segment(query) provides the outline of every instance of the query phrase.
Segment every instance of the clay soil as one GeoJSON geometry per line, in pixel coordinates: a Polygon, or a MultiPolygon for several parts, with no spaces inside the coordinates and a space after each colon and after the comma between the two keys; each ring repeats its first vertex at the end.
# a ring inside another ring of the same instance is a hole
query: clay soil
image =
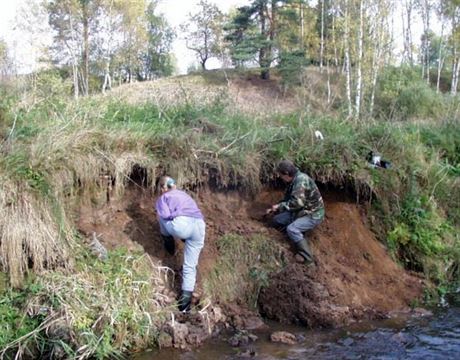
{"type": "MultiPolygon", "coordinates": [[[[359,319],[387,317],[391,312],[408,310],[411,302],[421,297],[423,284],[421,278],[407,272],[394,262],[369,228],[362,207],[340,192],[322,189],[326,207],[326,217],[321,225],[307,235],[316,258],[316,266],[310,267],[295,262],[293,251],[284,233],[269,226],[267,219],[263,218],[264,210],[281,198],[283,193],[273,190],[265,190],[253,199],[246,198],[235,191],[225,193],[202,190],[194,196],[206,218],[207,229],[206,244],[200,257],[199,272],[196,296],[200,296],[201,276],[213,267],[219,255],[216,245],[218,237],[227,233],[236,233],[248,237],[254,234],[265,234],[268,240],[278,243],[285,249],[288,265],[272,277],[269,287],[262,290],[259,300],[259,311],[262,316],[285,323],[300,323],[310,327],[340,326],[359,319]]],[[[81,207],[78,226],[81,232],[89,237],[95,231],[103,245],[110,249],[122,246],[133,248],[141,246],[155,260],[173,269],[176,275],[172,291],[177,293],[180,288],[180,270],[182,261],[181,242],[177,244],[179,248],[175,256],[168,255],[163,248],[153,206],[156,196],[136,185],[127,190],[122,200],[109,202],[96,209],[92,206],[81,207]]],[[[227,319],[234,327],[247,328],[254,327],[257,322],[246,310],[234,305],[221,304],[227,319]]]]}

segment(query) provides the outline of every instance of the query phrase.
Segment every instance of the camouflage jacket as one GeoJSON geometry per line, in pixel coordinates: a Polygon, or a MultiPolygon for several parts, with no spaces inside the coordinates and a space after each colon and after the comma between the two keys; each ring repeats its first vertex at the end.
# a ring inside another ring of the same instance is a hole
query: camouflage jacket
{"type": "Polygon", "coordinates": [[[308,215],[315,219],[322,219],[325,213],[323,200],[316,184],[309,176],[299,171],[298,171],[286,191],[283,201],[279,203],[279,211],[289,211],[294,213],[296,218],[308,215]]]}

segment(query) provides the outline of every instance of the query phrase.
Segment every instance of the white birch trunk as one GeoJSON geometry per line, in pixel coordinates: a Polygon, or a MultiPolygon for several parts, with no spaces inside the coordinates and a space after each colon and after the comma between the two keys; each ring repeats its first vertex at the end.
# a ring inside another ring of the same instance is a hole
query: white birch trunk
{"type": "Polygon", "coordinates": [[[301,25],[300,23],[301,29],[301,49],[304,50],[304,37],[305,33],[304,26],[304,9],[302,1],[300,4],[300,11],[301,25]]]}
{"type": "Polygon", "coordinates": [[[331,103],[331,88],[330,77],[329,60],[327,60],[326,63],[327,82],[327,101],[328,107],[331,103]]]}
{"type": "Polygon", "coordinates": [[[324,44],[324,10],[325,12],[324,0],[322,0],[321,3],[321,21],[320,40],[320,73],[322,73],[323,69],[323,64],[324,44]]]}
{"type": "Polygon", "coordinates": [[[349,28],[348,7],[349,5],[348,0],[345,3],[345,40],[344,38],[345,44],[345,60],[344,65],[346,73],[346,89],[348,104],[348,115],[350,119],[353,115],[353,111],[351,93],[351,75],[350,52],[349,44],[350,40],[349,28]]]}
{"type": "Polygon", "coordinates": [[[438,52],[438,60],[437,79],[436,92],[439,93],[440,91],[440,82],[441,74],[444,62],[443,50],[443,46],[444,26],[444,22],[442,22],[441,27],[441,31],[439,47],[438,52]]]}
{"type": "Polygon", "coordinates": [[[106,90],[112,88],[112,83],[110,73],[110,59],[107,59],[106,62],[105,69],[104,82],[102,87],[102,91],[104,94],[106,90]]]}
{"type": "Polygon", "coordinates": [[[358,118],[360,117],[361,104],[362,92],[362,73],[363,51],[364,24],[363,0],[360,0],[359,4],[360,18],[359,22],[358,43],[357,66],[356,73],[355,106],[355,117],[358,118]]]}
{"type": "Polygon", "coordinates": [[[375,95],[377,84],[377,80],[379,72],[379,60],[381,57],[383,51],[384,31],[384,27],[385,19],[381,14],[380,23],[376,28],[376,34],[373,40],[374,44],[373,51],[372,66],[371,73],[372,71],[371,94],[369,108],[369,113],[371,117],[374,111],[375,95]]]}
{"type": "Polygon", "coordinates": [[[412,32],[411,28],[412,26],[412,19],[413,1],[411,0],[406,0],[405,3],[405,7],[407,19],[406,33],[405,31],[404,35],[405,43],[405,47],[407,50],[407,54],[408,60],[410,65],[413,65],[413,53],[412,32]]]}
{"type": "Polygon", "coordinates": [[[336,69],[337,73],[338,71],[339,62],[338,57],[338,52],[336,40],[336,35],[335,30],[336,32],[335,23],[335,16],[333,16],[332,19],[332,39],[334,47],[334,62],[336,69]]]}
{"type": "Polygon", "coordinates": [[[455,48],[454,52],[454,56],[452,70],[452,74],[451,91],[451,95],[455,96],[457,92],[458,85],[459,67],[459,62],[457,56],[457,51],[455,48]]]}
{"type": "MultiPolygon", "coordinates": [[[[72,46],[72,44],[68,44],[66,41],[65,43],[71,55],[72,61],[72,72],[74,91],[74,99],[78,99],[79,95],[78,66],[78,62],[77,57],[72,46]]],[[[71,33],[72,43],[74,44],[76,43],[72,15],[70,15],[69,18],[69,24],[71,33]]]]}
{"type": "MultiPolygon", "coordinates": [[[[452,50],[452,68],[451,91],[451,95],[456,95],[457,91],[458,84],[459,68],[459,63],[458,54],[457,41],[454,35],[453,39],[452,50]]],[[[453,33],[457,27],[457,20],[455,14],[453,14],[451,20],[451,27],[453,33]]]]}

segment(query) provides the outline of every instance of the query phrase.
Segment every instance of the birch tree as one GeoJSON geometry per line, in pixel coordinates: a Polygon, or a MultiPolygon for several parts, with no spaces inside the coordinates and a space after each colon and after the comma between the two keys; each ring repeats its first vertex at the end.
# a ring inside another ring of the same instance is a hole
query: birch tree
{"type": "Polygon", "coordinates": [[[430,37],[431,39],[430,24],[431,16],[433,5],[433,0],[418,0],[417,4],[421,14],[423,29],[421,49],[422,75],[422,79],[426,79],[428,85],[430,82],[430,37]]]}
{"type": "Polygon", "coordinates": [[[97,16],[99,13],[100,1],[96,0],[51,0],[46,5],[49,16],[49,23],[54,31],[55,58],[66,63],[71,62],[74,87],[74,96],[78,97],[80,89],[85,96],[89,91],[89,65],[91,41],[90,33],[97,33],[97,16]]]}
{"type": "Polygon", "coordinates": [[[195,52],[203,70],[206,70],[206,62],[212,57],[218,57],[222,51],[220,47],[222,42],[223,14],[215,4],[210,3],[206,0],[201,0],[198,4],[200,10],[194,14],[189,14],[189,18],[188,22],[182,25],[182,31],[186,33],[185,39],[187,48],[195,52]]]}
{"type": "Polygon", "coordinates": [[[356,65],[356,77],[355,114],[356,117],[359,118],[361,113],[362,87],[362,77],[363,57],[364,35],[364,13],[363,0],[359,0],[358,4],[359,10],[359,22],[357,54],[356,65]]]}
{"type": "Polygon", "coordinates": [[[79,74],[80,66],[79,66],[82,53],[82,33],[79,27],[80,21],[79,5],[77,0],[54,0],[47,3],[47,8],[49,15],[49,23],[54,32],[54,44],[53,48],[56,60],[61,63],[70,64],[72,71],[73,89],[75,98],[79,98],[80,87],[79,74]]]}
{"type": "Polygon", "coordinates": [[[0,40],[0,80],[4,80],[10,72],[10,68],[11,64],[10,59],[8,52],[8,47],[5,41],[1,39],[0,40]]]}
{"type": "Polygon", "coordinates": [[[413,53],[412,28],[414,2],[415,0],[404,0],[402,10],[402,21],[404,38],[403,45],[404,51],[403,55],[403,59],[408,62],[411,66],[414,64],[413,53]]]}
{"type": "Polygon", "coordinates": [[[450,23],[450,27],[451,31],[449,37],[449,43],[451,50],[452,71],[451,86],[451,94],[456,96],[458,88],[458,82],[460,70],[460,56],[459,52],[460,32],[460,0],[445,0],[443,8],[443,15],[446,20],[450,23]]]}
{"type": "Polygon", "coordinates": [[[344,44],[345,42],[344,51],[344,66],[346,74],[346,89],[348,109],[348,117],[353,117],[353,111],[351,91],[351,82],[352,76],[351,72],[350,55],[350,29],[349,6],[349,0],[345,0],[344,7],[345,29],[344,44]]]}
{"type": "Polygon", "coordinates": [[[437,55],[437,71],[436,92],[439,93],[440,91],[440,85],[441,73],[444,65],[445,59],[445,40],[444,38],[445,24],[443,20],[443,15],[444,3],[441,2],[438,6],[436,11],[441,23],[441,32],[440,34],[437,55]]]}

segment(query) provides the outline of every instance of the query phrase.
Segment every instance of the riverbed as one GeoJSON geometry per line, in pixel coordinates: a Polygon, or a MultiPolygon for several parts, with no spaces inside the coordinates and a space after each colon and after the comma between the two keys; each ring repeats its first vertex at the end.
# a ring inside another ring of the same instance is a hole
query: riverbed
{"type": "Polygon", "coordinates": [[[203,346],[192,351],[183,351],[172,349],[166,349],[148,352],[134,357],[135,360],[164,360],[253,359],[264,360],[287,359],[291,360],[312,359],[433,359],[460,359],[460,297],[456,296],[449,306],[433,309],[433,315],[405,316],[400,316],[385,320],[360,322],[340,329],[317,330],[311,330],[298,326],[288,326],[275,323],[267,323],[269,330],[254,333],[258,339],[246,346],[237,348],[230,346],[228,340],[232,334],[223,334],[218,338],[210,340],[203,346]],[[295,345],[288,345],[270,342],[270,334],[275,331],[287,331],[295,335],[299,342],[295,345]]]}

